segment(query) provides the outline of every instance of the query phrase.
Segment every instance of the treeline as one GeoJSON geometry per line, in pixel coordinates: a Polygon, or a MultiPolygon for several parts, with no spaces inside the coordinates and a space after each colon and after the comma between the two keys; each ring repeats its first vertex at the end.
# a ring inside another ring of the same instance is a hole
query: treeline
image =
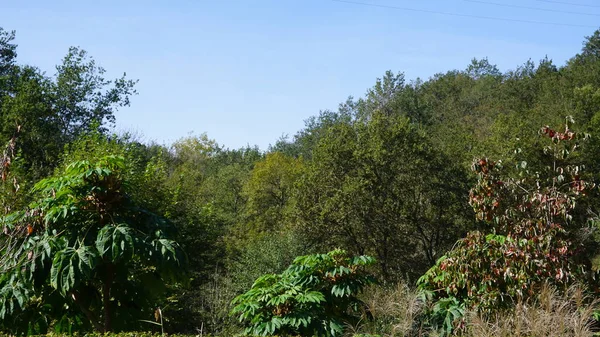
{"type": "MultiPolygon", "coordinates": [[[[135,93],[135,81],[123,77],[113,80],[104,79],[104,70],[84,51],[73,47],[51,76],[33,66],[18,64],[14,33],[0,29],[0,142],[5,145],[1,165],[2,232],[0,242],[0,330],[16,333],[143,330],[229,334],[241,330],[235,318],[230,316],[232,298],[248,290],[260,275],[283,272],[296,256],[343,249],[352,254],[374,256],[372,270],[382,287],[419,282],[425,291],[456,286],[450,274],[446,280],[435,279],[443,255],[467,259],[476,255],[456,241],[479,231],[512,237],[527,231],[515,230],[514,223],[527,224],[546,215],[533,212],[497,214],[475,202],[479,194],[491,197],[496,190],[487,190],[489,162],[476,161],[474,173],[471,168],[474,158],[490,158],[489,163],[507,168],[493,180],[507,185],[536,176],[528,186],[534,190],[549,166],[562,168],[591,183],[600,177],[600,30],[584,40],[582,51],[560,66],[547,59],[528,62],[504,73],[486,59],[474,60],[464,69],[437,74],[426,80],[407,81],[402,73],[387,72],[363,97],[342,102],[337,111],[323,111],[306,121],[305,127],[290,138],[280,139],[265,152],[255,147],[228,149],[204,135],[183,138],[168,146],[140,142],[134,136],[110,134],[116,109],[129,105],[129,97],[135,93]],[[577,140],[576,148],[557,161],[548,162],[548,138],[552,144],[577,140]]],[[[595,189],[590,187],[581,205],[564,211],[570,218],[565,242],[574,242],[569,235],[586,237],[576,241],[577,249],[586,253],[578,267],[589,268],[563,284],[586,281],[596,269],[598,244],[596,229],[597,206],[595,189]]],[[[466,295],[451,294],[462,309],[476,303],[466,295]]],[[[512,199],[503,189],[489,205],[512,199]]],[[[544,234],[549,243],[558,235],[553,232],[544,234]]],[[[500,286],[497,295],[513,286],[500,286]]]]}

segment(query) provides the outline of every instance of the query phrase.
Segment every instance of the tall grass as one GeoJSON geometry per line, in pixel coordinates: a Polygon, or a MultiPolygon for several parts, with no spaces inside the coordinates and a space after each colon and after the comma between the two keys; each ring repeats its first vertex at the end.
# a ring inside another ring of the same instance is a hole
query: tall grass
{"type": "Polygon", "coordinates": [[[484,337],[579,337],[595,336],[592,330],[592,318],[594,311],[598,309],[598,301],[592,299],[585,295],[583,289],[578,286],[573,286],[563,295],[559,295],[555,289],[549,286],[543,286],[536,298],[532,300],[519,302],[512,311],[497,315],[492,318],[486,318],[476,313],[472,312],[467,315],[467,329],[463,336],[484,337]]]}
{"type": "MultiPolygon", "coordinates": [[[[599,309],[599,301],[586,295],[582,287],[574,286],[562,294],[550,286],[542,286],[536,297],[526,301],[521,301],[516,304],[513,310],[502,312],[492,316],[483,316],[475,311],[467,312],[465,319],[465,329],[455,332],[455,336],[467,337],[594,337],[593,326],[595,322],[592,318],[595,311],[599,309]]],[[[372,335],[390,337],[428,337],[439,336],[438,332],[429,330],[423,316],[425,305],[420,299],[416,291],[405,285],[400,284],[392,288],[373,288],[366,292],[363,299],[368,308],[358,326],[350,327],[346,331],[351,335],[359,336],[372,335]]]]}
{"type": "Polygon", "coordinates": [[[349,330],[356,334],[400,337],[419,336],[425,336],[423,328],[420,323],[419,317],[423,311],[424,303],[418,299],[418,292],[403,284],[399,284],[393,287],[374,287],[368,290],[365,294],[363,300],[368,308],[364,315],[358,327],[352,327],[349,330]]]}

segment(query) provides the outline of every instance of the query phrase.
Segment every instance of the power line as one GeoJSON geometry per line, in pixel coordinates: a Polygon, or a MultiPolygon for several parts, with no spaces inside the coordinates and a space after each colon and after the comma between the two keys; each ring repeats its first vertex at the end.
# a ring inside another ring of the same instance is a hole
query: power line
{"type": "Polygon", "coordinates": [[[485,4],[506,7],[525,9],[541,11],[559,13],[574,14],[579,15],[596,16],[600,16],[600,14],[590,13],[578,12],[564,11],[562,10],[548,9],[536,7],[523,6],[517,5],[507,4],[492,2],[476,0],[462,0],[466,2],[485,4]]]}
{"type": "Polygon", "coordinates": [[[394,6],[366,3],[354,1],[342,0],[332,0],[330,1],[366,6],[384,8],[408,11],[442,15],[473,18],[499,21],[514,22],[533,24],[551,25],[558,26],[564,26],[586,28],[597,28],[596,26],[562,23],[549,22],[535,21],[516,19],[493,17],[473,15],[429,10],[394,6]]]}
{"type": "Polygon", "coordinates": [[[567,5],[584,7],[595,8],[600,8],[600,5],[596,5],[580,4],[576,3],[559,1],[549,0],[535,0],[535,1],[548,3],[561,4],[567,5]]]}

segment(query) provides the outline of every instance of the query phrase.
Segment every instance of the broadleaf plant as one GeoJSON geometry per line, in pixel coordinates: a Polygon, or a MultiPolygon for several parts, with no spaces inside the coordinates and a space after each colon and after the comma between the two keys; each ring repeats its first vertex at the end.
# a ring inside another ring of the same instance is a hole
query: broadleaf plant
{"type": "Polygon", "coordinates": [[[45,332],[51,325],[69,332],[72,327],[64,322],[76,322],[80,327],[104,332],[134,328],[132,315],[149,315],[151,299],[156,296],[156,285],[181,273],[186,261],[184,254],[177,243],[168,238],[172,228],[167,221],[135,205],[127,192],[126,165],[122,157],[108,155],[94,161],[79,161],[72,163],[54,176],[36,184],[32,192],[36,199],[27,209],[4,216],[1,220],[3,231],[0,250],[0,320],[6,321],[13,317],[31,315],[28,326],[15,328],[13,332],[45,332]],[[51,309],[38,310],[38,303],[53,305],[51,309]],[[69,317],[56,321],[57,317],[69,317]]]}
{"type": "Polygon", "coordinates": [[[325,254],[317,254],[298,257],[282,274],[267,274],[257,279],[249,291],[233,299],[234,308],[231,313],[239,316],[239,320],[247,325],[245,334],[261,336],[273,335],[330,336],[339,336],[343,334],[345,324],[358,322],[357,314],[363,304],[357,297],[364,287],[375,282],[374,277],[368,272],[366,267],[375,263],[374,259],[367,256],[351,257],[343,250],[335,250],[325,254]]]}

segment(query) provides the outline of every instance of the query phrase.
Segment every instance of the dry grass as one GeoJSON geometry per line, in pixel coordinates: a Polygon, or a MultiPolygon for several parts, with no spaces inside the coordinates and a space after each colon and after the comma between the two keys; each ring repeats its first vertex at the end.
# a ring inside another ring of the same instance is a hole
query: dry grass
{"type": "Polygon", "coordinates": [[[467,316],[467,331],[461,335],[468,337],[557,337],[590,337],[594,335],[591,329],[591,318],[594,311],[597,307],[598,301],[591,301],[585,296],[581,287],[571,287],[565,295],[561,296],[552,288],[548,286],[543,286],[536,300],[518,303],[514,311],[498,315],[491,319],[486,319],[477,314],[471,313],[467,316]]]}
{"type": "MultiPolygon", "coordinates": [[[[550,286],[543,286],[535,299],[518,303],[514,310],[498,314],[492,317],[484,317],[474,312],[468,313],[466,317],[466,330],[457,332],[456,336],[467,337],[589,337],[595,336],[591,328],[593,312],[599,308],[599,302],[586,296],[582,288],[574,285],[563,296],[550,286]]],[[[424,305],[418,298],[416,291],[404,285],[400,284],[392,288],[375,287],[367,291],[363,299],[369,309],[358,326],[347,328],[348,335],[361,336],[410,337],[437,336],[436,332],[426,329],[421,322],[424,305]]]]}
{"type": "Polygon", "coordinates": [[[367,305],[369,311],[362,323],[358,328],[354,329],[354,333],[359,334],[357,333],[385,336],[396,337],[421,336],[421,329],[418,325],[418,317],[423,309],[423,303],[418,300],[416,291],[403,284],[399,284],[392,288],[375,287],[369,290],[365,295],[364,301],[367,305]],[[371,316],[368,320],[367,316],[371,316]]]}

